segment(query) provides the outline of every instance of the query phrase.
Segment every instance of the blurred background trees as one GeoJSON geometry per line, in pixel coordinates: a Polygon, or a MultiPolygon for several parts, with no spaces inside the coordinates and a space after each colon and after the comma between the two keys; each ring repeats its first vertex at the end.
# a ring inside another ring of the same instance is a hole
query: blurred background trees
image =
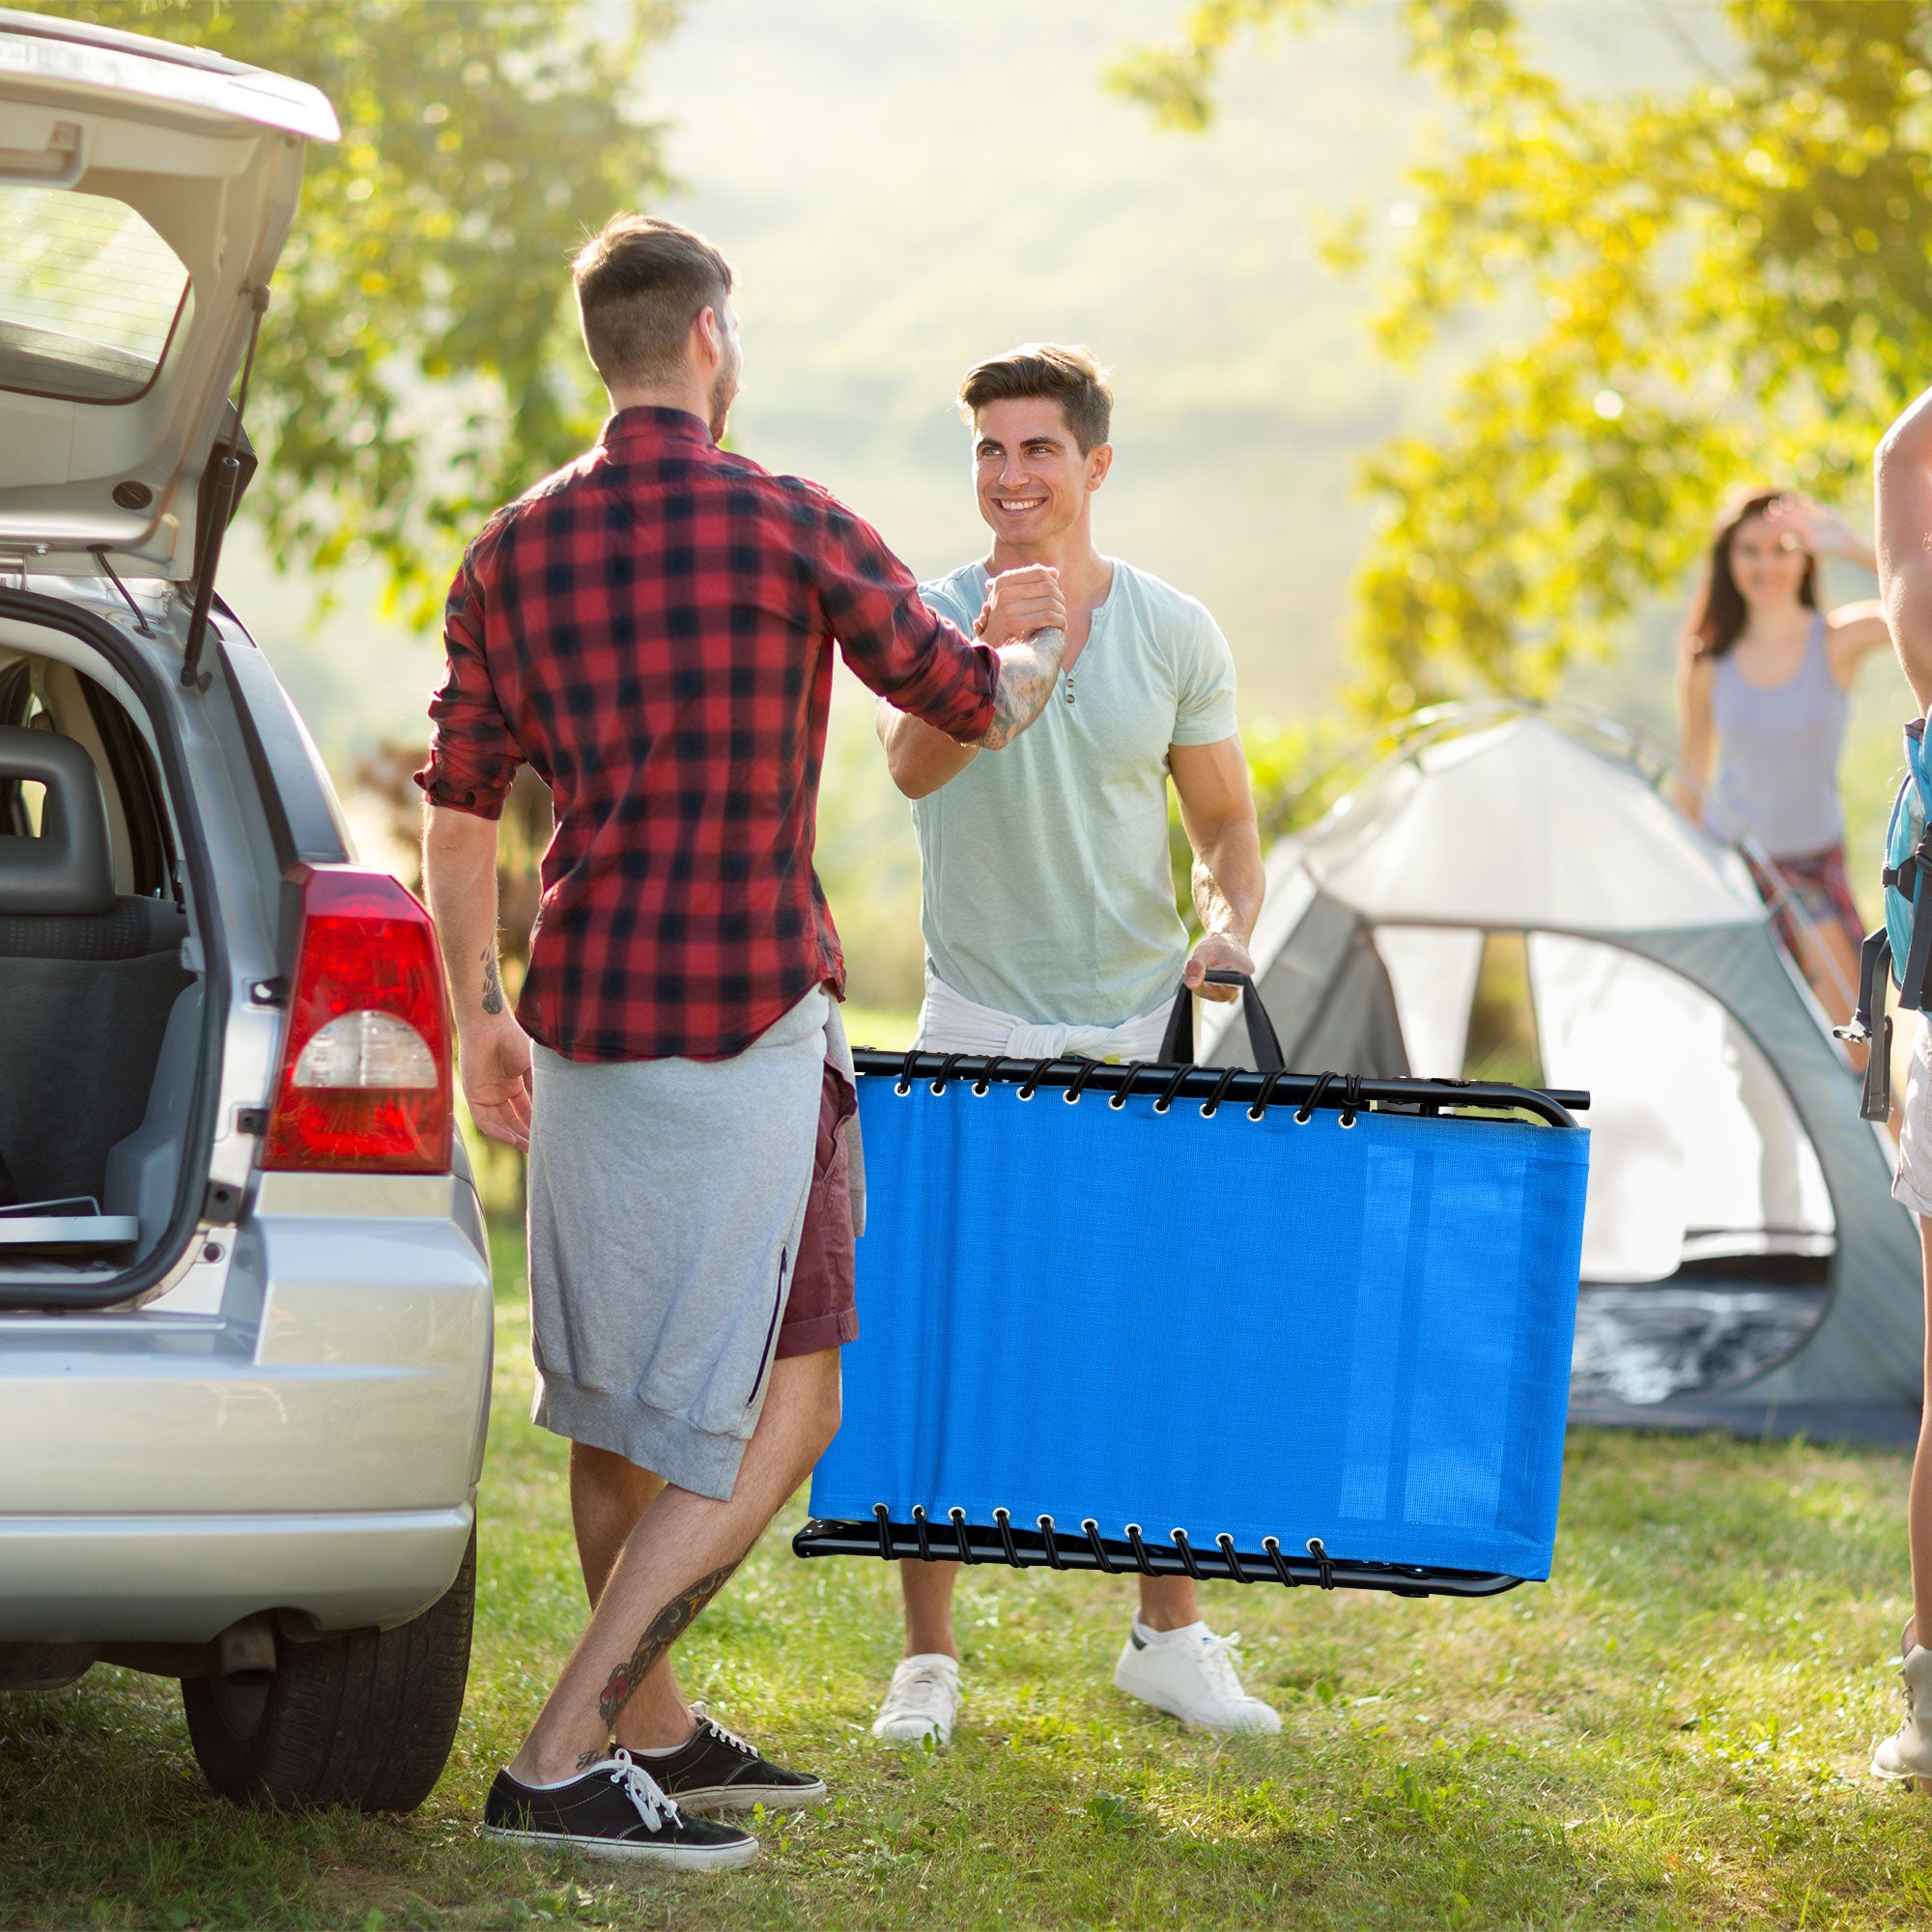
{"type": "MultiPolygon", "coordinates": [[[[1287,827],[1326,803],[1321,778],[1366,726],[1431,697],[1502,688],[1596,704],[1669,742],[1672,625],[1716,500],[1758,474],[1837,496],[1860,521],[1871,437],[1925,355],[1926,30],[1912,8],[1704,0],[1505,6],[1494,0],[712,0],[683,9],[605,0],[42,0],[51,11],[202,43],[318,81],[338,104],[345,141],[311,153],[305,201],[267,328],[253,417],[269,458],[223,564],[230,589],[337,772],[366,853],[408,871],[427,695],[440,671],[436,599],[480,516],[582,446],[601,409],[571,330],[564,265],[581,232],[622,204],[664,210],[717,236],[738,266],[752,384],[733,416],[736,443],[767,465],[819,478],[875,523],[923,576],[984,553],[951,388],[969,361],[1029,336],[1088,341],[1116,371],[1119,457],[1101,507],[1100,542],[1207,602],[1236,649],[1244,734],[1270,823],[1287,827]],[[1037,100],[1023,189],[1001,177],[988,132],[1021,59],[1037,100]]],[[[904,805],[880,768],[867,694],[839,677],[821,800],[819,860],[862,1001],[903,1012],[920,997],[916,864],[904,805]]],[[[1858,690],[1844,776],[1855,847],[1865,850],[1889,799],[1902,691],[1875,665],[1858,690]]],[[[526,781],[505,852],[542,848],[545,798],[526,781]]],[[[505,876],[505,946],[518,949],[526,882],[505,876]]]]}
{"type": "MultiPolygon", "coordinates": [[[[659,0],[599,6],[577,0],[63,0],[43,10],[211,50],[318,85],[336,106],[343,138],[309,148],[300,213],[277,270],[250,400],[249,428],[265,457],[246,507],[277,565],[301,575],[327,604],[337,577],[372,565],[412,627],[433,630],[455,555],[488,512],[582,450],[603,418],[603,397],[578,343],[565,266],[581,241],[615,209],[657,200],[668,187],[658,125],[638,113],[642,57],[674,24],[675,8],[659,0]]],[[[507,809],[498,867],[507,982],[519,984],[537,901],[537,863],[551,834],[549,792],[525,771],[507,809]]],[[[421,807],[410,775],[424,756],[420,734],[362,745],[343,779],[383,815],[407,884],[421,890],[413,853],[421,807]]]]}
{"type": "Polygon", "coordinates": [[[277,562],[321,575],[374,559],[418,624],[434,616],[456,551],[487,512],[580,450],[602,417],[601,400],[574,335],[564,266],[588,228],[668,187],[658,127],[636,114],[640,57],[673,24],[674,8],[655,0],[594,8],[584,0],[29,0],[41,11],[205,48],[315,84],[335,103],[343,139],[310,146],[300,213],[275,276],[250,407],[250,431],[265,455],[249,502],[277,562]]]}
{"type": "MultiPolygon", "coordinates": [[[[669,187],[658,125],[639,114],[641,60],[676,18],[667,0],[28,0],[62,16],[192,44],[315,84],[332,100],[343,128],[339,144],[310,146],[300,212],[275,275],[250,399],[249,428],[264,456],[246,509],[275,565],[298,578],[325,611],[340,579],[376,570],[385,603],[417,632],[433,631],[455,556],[488,512],[582,450],[603,418],[603,397],[578,343],[565,266],[583,238],[619,207],[649,205],[669,187]]],[[[364,740],[338,778],[387,834],[388,859],[418,892],[419,796],[409,776],[424,756],[421,733],[364,740]]],[[[506,808],[498,866],[506,983],[519,986],[538,899],[537,864],[552,833],[549,791],[525,770],[506,808]]],[[[522,1163],[472,1135],[486,1196],[495,1208],[515,1208],[522,1163]]],[[[363,692],[366,716],[381,717],[384,696],[363,692]]]]}
{"type": "MultiPolygon", "coordinates": [[[[1517,8],[1500,0],[1408,0],[1401,10],[1407,58],[1451,104],[1455,133],[1412,169],[1388,247],[1361,213],[1330,234],[1331,260],[1383,272],[1378,334],[1385,353],[1411,363],[1472,305],[1494,308],[1507,334],[1455,382],[1436,428],[1385,440],[1363,465],[1377,518],[1355,582],[1356,705],[1385,715],[1474,689],[1546,696],[1575,654],[1604,649],[1638,603],[1682,577],[1724,495],[1747,480],[1841,497],[1861,494],[1876,437],[1931,368],[1932,12],[1908,0],[1731,0],[1719,14],[1648,7],[1684,51],[1689,85],[1602,94],[1559,82],[1529,47],[1517,8]]],[[[1128,53],[1108,79],[1167,128],[1197,133],[1211,124],[1227,60],[1253,41],[1305,29],[1336,0],[1207,0],[1187,14],[1179,41],[1128,53]]]]}

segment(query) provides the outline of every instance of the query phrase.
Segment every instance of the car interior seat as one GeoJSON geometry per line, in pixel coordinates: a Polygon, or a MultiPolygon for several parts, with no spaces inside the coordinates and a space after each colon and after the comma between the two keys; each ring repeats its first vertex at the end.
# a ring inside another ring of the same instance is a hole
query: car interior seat
{"type": "Polygon", "coordinates": [[[0,782],[24,780],[44,787],[38,838],[0,834],[0,1256],[6,1252],[5,1212],[31,1204],[104,1194],[111,1151],[147,1121],[169,1019],[197,982],[182,964],[186,917],[171,900],[116,894],[99,779],[87,752],[77,741],[47,730],[0,726],[0,782]]]}

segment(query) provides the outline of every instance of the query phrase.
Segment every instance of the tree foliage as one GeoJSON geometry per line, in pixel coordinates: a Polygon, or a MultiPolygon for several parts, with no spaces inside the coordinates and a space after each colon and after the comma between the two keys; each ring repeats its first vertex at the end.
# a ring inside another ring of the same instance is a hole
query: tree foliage
{"type": "Polygon", "coordinates": [[[601,412],[568,319],[566,262],[585,231],[666,186],[657,128],[634,116],[639,60],[674,17],[665,0],[633,0],[619,39],[594,32],[586,0],[37,0],[44,12],[201,46],[313,83],[331,99],[344,128],[340,144],[311,146],[300,212],[275,278],[250,404],[250,432],[270,447],[250,497],[279,561],[322,572],[373,554],[417,608],[440,592],[453,545],[482,514],[580,449],[601,412]]]}
{"type": "MultiPolygon", "coordinates": [[[[1541,694],[1577,651],[1604,647],[1638,600],[1677,579],[1706,540],[1711,513],[1737,484],[1753,480],[1842,497],[1866,466],[1879,432],[1932,367],[1932,14],[1915,0],[1738,0],[1693,18],[1713,44],[1702,48],[1662,0],[1650,16],[1677,40],[1689,78],[1680,88],[1606,97],[1565,88],[1537,59],[1516,9],[1502,0],[1407,0],[1402,14],[1409,61],[1435,78],[1455,108],[1454,132],[1417,166],[1377,327],[1388,353],[1412,359],[1472,304],[1500,303],[1503,326],[1524,326],[1462,378],[1432,435],[1391,440],[1366,464],[1377,528],[1356,584],[1361,703],[1381,711],[1480,689],[1541,694]]],[[[1130,53],[1109,78],[1172,128],[1208,127],[1221,63],[1244,37],[1297,28],[1340,0],[1204,0],[1174,45],[1130,53]]],[[[1362,220],[1337,257],[1366,260],[1362,220]]]]}

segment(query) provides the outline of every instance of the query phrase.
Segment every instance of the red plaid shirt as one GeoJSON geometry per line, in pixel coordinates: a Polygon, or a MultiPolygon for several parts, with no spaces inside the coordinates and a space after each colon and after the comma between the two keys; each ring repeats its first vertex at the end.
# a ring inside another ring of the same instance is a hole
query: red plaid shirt
{"type": "Polygon", "coordinates": [[[518,1015],[532,1037],[574,1061],[738,1054],[817,983],[842,990],[843,956],[811,860],[835,642],[868,688],[964,742],[990,725],[998,658],[924,607],[912,576],[871,528],[819,487],[717,449],[696,415],[642,407],[613,415],[595,448],[495,516],[468,550],[447,600],[445,681],[431,701],[431,756],[416,779],[433,804],[497,817],[521,760],[552,786],[557,827],[542,862],[543,895],[518,1015]]]}

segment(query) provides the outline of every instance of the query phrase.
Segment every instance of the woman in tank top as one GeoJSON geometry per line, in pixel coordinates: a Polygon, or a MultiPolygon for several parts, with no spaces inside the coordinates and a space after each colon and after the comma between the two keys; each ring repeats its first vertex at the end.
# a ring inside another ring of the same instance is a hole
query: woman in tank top
{"type": "MultiPolygon", "coordinates": [[[[1759,492],[1745,498],[1720,522],[1710,553],[1702,589],[1683,639],[1678,690],[1682,764],[1708,795],[1724,829],[1750,835],[1776,863],[1787,901],[1776,914],[1780,934],[1834,1025],[1849,1019],[1856,991],[1861,923],[1845,872],[1843,813],[1835,780],[1852,684],[1865,656],[1890,641],[1882,605],[1874,599],[1820,609],[1817,558],[1834,554],[1872,571],[1874,552],[1839,516],[1800,496],[1759,492]]],[[[1779,884],[1751,863],[1761,895],[1774,902],[1779,884]]],[[[1688,789],[1682,803],[1700,817],[1701,803],[1688,789]]]]}

